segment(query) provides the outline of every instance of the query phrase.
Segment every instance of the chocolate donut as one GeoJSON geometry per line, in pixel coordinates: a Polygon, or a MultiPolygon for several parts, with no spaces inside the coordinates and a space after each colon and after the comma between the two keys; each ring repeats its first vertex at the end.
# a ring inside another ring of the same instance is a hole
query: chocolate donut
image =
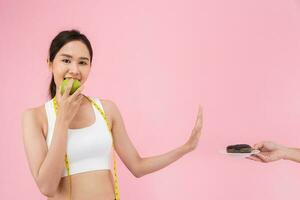
{"type": "Polygon", "coordinates": [[[253,150],[251,146],[247,144],[237,144],[235,145],[231,145],[227,146],[226,150],[228,154],[229,153],[251,153],[252,151],[253,150]]]}

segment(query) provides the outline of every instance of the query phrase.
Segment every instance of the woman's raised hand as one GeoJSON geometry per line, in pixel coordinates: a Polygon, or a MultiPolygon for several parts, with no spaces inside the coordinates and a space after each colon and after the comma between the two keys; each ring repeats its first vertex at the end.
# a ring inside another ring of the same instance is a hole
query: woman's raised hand
{"type": "Polygon", "coordinates": [[[198,112],[194,127],[192,130],[192,132],[189,139],[188,140],[185,144],[189,151],[196,149],[201,133],[203,122],[203,117],[202,108],[199,104],[198,112]]]}
{"type": "Polygon", "coordinates": [[[71,96],[70,94],[71,88],[73,84],[74,80],[72,79],[71,78],[68,82],[68,83],[62,96],[60,91],[57,93],[59,101],[58,102],[58,114],[65,122],[70,123],[78,111],[81,103],[83,99],[84,95],[82,94],[81,93],[84,88],[84,85],[81,85],[71,96]]]}

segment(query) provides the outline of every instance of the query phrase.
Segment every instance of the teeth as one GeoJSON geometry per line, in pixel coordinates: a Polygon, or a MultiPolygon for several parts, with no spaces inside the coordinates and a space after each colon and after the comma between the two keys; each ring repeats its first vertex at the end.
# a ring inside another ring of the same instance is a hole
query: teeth
{"type": "MultiPolygon", "coordinates": [[[[64,77],[64,80],[68,79],[72,79],[71,77],[64,77]]],[[[81,81],[81,79],[74,79],[75,80],[81,81]]]]}
{"type": "Polygon", "coordinates": [[[80,80],[82,79],[78,79],[70,77],[64,77],[64,79],[69,79],[80,80]]]}

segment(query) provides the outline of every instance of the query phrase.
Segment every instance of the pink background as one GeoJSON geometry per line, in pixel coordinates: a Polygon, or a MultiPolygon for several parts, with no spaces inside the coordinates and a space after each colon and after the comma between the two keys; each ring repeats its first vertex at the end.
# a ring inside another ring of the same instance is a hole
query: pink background
{"type": "Polygon", "coordinates": [[[0,5],[0,22],[1,26],[0,49],[1,96],[0,173],[0,199],[44,199],[39,192],[30,173],[25,156],[21,135],[21,112],[29,107],[35,107],[46,102],[51,75],[47,68],[46,61],[49,46],[53,37],[61,30],[75,28],[83,32],[91,41],[95,55],[92,68],[85,90],[85,94],[113,100],[119,107],[123,116],[129,136],[142,156],[151,156],[164,153],[183,144],[188,138],[193,127],[199,102],[204,106],[204,129],[197,149],[171,165],[155,173],[136,179],[118,159],[121,200],[141,199],[145,200],[220,199],[232,199],[255,200],[259,199],[278,200],[290,200],[299,199],[300,172],[300,164],[287,161],[263,164],[244,159],[227,157],[217,152],[226,145],[236,143],[247,143],[251,144],[267,139],[290,146],[300,146],[300,95],[299,91],[300,79],[300,22],[300,2],[295,0],[253,0],[249,1],[229,0],[196,1],[188,0],[156,0],[152,1],[140,0],[116,1],[31,1],[1,0],[0,5]]]}

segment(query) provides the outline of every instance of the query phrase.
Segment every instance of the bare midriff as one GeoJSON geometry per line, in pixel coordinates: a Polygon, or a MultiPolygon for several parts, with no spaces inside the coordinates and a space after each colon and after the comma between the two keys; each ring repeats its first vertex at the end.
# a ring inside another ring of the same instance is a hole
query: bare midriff
{"type": "MultiPolygon", "coordinates": [[[[110,170],[97,170],[95,171],[85,172],[72,175],[71,174],[72,192],[72,200],[114,200],[115,198],[114,192],[113,177],[110,170]]],[[[54,197],[48,198],[48,200],[69,200],[69,177],[62,177],[56,193],[54,197]]]]}

